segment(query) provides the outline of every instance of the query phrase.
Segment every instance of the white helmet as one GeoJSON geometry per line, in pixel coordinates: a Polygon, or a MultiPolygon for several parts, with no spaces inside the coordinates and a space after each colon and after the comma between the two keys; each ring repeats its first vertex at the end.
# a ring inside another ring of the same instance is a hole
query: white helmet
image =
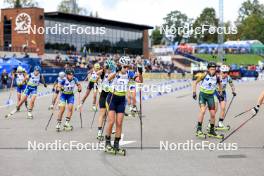
{"type": "Polygon", "coordinates": [[[17,67],[17,72],[23,72],[23,68],[20,66],[17,67]]]}
{"type": "Polygon", "coordinates": [[[64,78],[65,77],[65,73],[64,72],[60,72],[59,75],[60,78],[64,78]]]}
{"type": "Polygon", "coordinates": [[[125,56],[123,56],[119,59],[119,63],[122,65],[126,65],[127,67],[130,63],[130,58],[125,56]]]}
{"type": "Polygon", "coordinates": [[[230,69],[229,66],[225,65],[223,65],[220,67],[220,71],[223,72],[229,72],[230,69]]]}

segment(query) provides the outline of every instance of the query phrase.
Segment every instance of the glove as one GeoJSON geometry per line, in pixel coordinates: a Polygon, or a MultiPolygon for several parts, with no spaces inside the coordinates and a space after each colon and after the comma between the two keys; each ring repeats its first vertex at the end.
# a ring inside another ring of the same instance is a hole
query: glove
{"type": "Polygon", "coordinates": [[[192,96],[194,100],[197,100],[197,96],[196,92],[193,92],[193,96],[192,96]]]}
{"type": "Polygon", "coordinates": [[[233,96],[235,97],[237,94],[234,92],[232,92],[233,96]]]}
{"type": "Polygon", "coordinates": [[[122,70],[122,67],[121,66],[117,66],[116,68],[116,72],[118,72],[122,70]]]}
{"type": "Polygon", "coordinates": [[[44,84],[44,87],[47,88],[47,84],[44,84]]]}
{"type": "Polygon", "coordinates": [[[258,113],[260,105],[255,106],[252,110],[251,110],[254,116],[255,115],[258,113]]]}
{"type": "Polygon", "coordinates": [[[80,89],[78,89],[78,92],[81,93],[83,91],[80,89]]]}
{"type": "Polygon", "coordinates": [[[138,67],[138,71],[141,75],[143,72],[143,68],[142,67],[138,67]]]}

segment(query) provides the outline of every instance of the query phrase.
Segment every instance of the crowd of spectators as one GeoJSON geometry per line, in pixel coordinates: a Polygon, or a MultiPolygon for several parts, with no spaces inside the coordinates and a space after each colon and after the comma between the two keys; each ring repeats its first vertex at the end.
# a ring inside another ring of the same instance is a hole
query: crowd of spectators
{"type": "MultiPolygon", "coordinates": [[[[64,68],[66,68],[70,66],[80,68],[90,68],[92,67],[94,63],[99,63],[101,66],[108,59],[110,58],[117,62],[121,55],[117,54],[113,55],[105,55],[89,56],[83,57],[85,56],[71,55],[63,56],[57,55],[55,59],[56,61],[61,63],[64,62],[65,64],[64,68]]],[[[179,70],[173,63],[169,62],[165,62],[161,60],[156,57],[146,58],[143,57],[145,56],[133,55],[129,55],[130,59],[131,57],[132,64],[136,65],[139,64],[144,66],[145,70],[145,72],[157,72],[161,73],[162,72],[169,73],[182,72],[182,70],[179,70]]]]}

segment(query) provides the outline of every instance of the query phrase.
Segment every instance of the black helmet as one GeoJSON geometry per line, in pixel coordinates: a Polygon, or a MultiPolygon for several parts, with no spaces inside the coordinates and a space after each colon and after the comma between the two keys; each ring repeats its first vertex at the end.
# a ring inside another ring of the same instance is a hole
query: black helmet
{"type": "Polygon", "coordinates": [[[66,69],[65,72],[68,76],[70,74],[73,75],[74,74],[74,70],[72,69],[66,69]]]}
{"type": "Polygon", "coordinates": [[[212,62],[209,62],[207,66],[208,69],[212,67],[216,68],[217,67],[216,63],[212,62]]]}

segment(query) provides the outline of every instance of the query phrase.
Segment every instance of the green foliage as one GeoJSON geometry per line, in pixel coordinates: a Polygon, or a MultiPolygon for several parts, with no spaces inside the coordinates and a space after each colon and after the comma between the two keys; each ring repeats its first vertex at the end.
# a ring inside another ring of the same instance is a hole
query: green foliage
{"type": "MultiPolygon", "coordinates": [[[[225,57],[227,59],[226,64],[238,64],[245,65],[258,64],[258,61],[264,59],[260,56],[251,54],[226,54],[225,57]]],[[[216,57],[217,58],[213,58],[212,55],[208,54],[196,54],[194,55],[200,58],[208,61],[219,62],[221,61],[220,58],[216,57]]]]}
{"type": "Polygon", "coordinates": [[[161,39],[162,41],[163,36],[160,31],[160,27],[157,27],[152,31],[151,36],[152,43],[153,45],[157,45],[161,44],[161,39]]]}
{"type": "Polygon", "coordinates": [[[4,3],[8,4],[10,7],[14,8],[29,7],[37,7],[38,5],[38,3],[34,0],[4,0],[4,3]]]}
{"type": "Polygon", "coordinates": [[[87,9],[80,7],[79,6],[77,2],[75,1],[77,0],[62,0],[59,5],[58,4],[57,10],[64,13],[69,13],[76,14],[87,15],[88,13],[87,9]]]}

